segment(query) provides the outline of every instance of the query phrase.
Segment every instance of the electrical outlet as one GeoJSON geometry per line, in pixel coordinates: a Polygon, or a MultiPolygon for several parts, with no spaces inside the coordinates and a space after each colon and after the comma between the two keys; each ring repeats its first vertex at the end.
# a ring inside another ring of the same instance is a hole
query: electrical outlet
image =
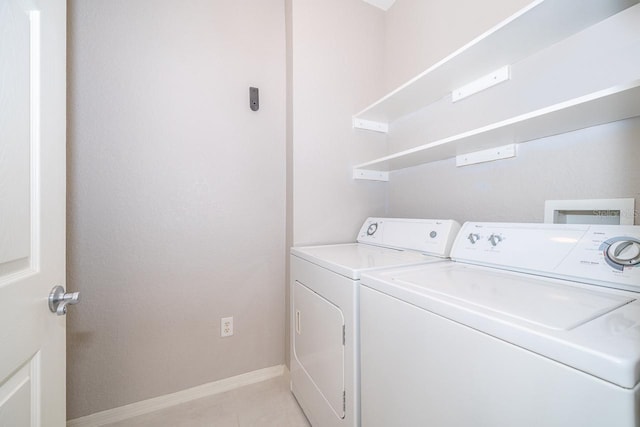
{"type": "Polygon", "coordinates": [[[225,337],[232,336],[233,334],[233,317],[224,317],[226,318],[221,318],[220,329],[220,335],[221,337],[225,337]]]}

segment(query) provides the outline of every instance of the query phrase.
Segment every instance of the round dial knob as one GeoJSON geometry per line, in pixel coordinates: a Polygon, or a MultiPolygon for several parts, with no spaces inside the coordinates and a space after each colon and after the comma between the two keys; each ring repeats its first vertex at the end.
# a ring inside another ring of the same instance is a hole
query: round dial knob
{"type": "Polygon", "coordinates": [[[471,243],[471,244],[475,244],[480,238],[479,234],[474,233],[470,233],[467,238],[471,243]]]}
{"type": "Polygon", "coordinates": [[[370,224],[367,230],[367,235],[370,236],[374,234],[377,230],[378,226],[378,223],[373,223],[371,224],[370,224]]]}
{"type": "Polygon", "coordinates": [[[612,261],[618,264],[633,265],[640,263],[640,243],[632,240],[621,240],[610,245],[606,252],[607,257],[612,261]]]}

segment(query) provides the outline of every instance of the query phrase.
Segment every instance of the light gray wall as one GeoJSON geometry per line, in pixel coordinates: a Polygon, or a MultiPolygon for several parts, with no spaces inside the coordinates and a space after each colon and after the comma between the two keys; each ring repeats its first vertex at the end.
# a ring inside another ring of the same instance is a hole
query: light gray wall
{"type": "Polygon", "coordinates": [[[81,292],[82,302],[68,315],[68,418],[74,418],[284,362],[285,304],[285,14],[282,0],[183,0],[74,0],[69,2],[69,118],[68,287],[81,292]],[[235,336],[220,339],[220,317],[235,316],[235,336]],[[248,86],[260,87],[261,107],[259,113],[248,110],[248,86]]]}
{"type": "MultiPolygon", "coordinates": [[[[385,184],[353,181],[351,167],[372,155],[382,155],[386,149],[386,138],[382,135],[373,135],[352,129],[351,116],[379,96],[383,79],[384,12],[359,0],[287,0],[287,76],[288,86],[287,137],[290,160],[288,167],[288,246],[353,241],[360,226],[367,216],[384,214],[386,210],[386,190],[385,184]]],[[[286,363],[289,364],[289,328],[285,327],[286,363]]],[[[289,297],[287,284],[287,318],[289,297]]]]}
{"type": "Polygon", "coordinates": [[[458,168],[455,165],[455,158],[399,171],[392,174],[389,184],[389,196],[390,216],[452,218],[461,222],[468,221],[543,222],[545,200],[620,198],[635,198],[636,208],[635,224],[640,224],[637,212],[640,205],[640,143],[640,119],[636,118],[520,144],[516,158],[458,168]]]}
{"type": "MultiPolygon", "coordinates": [[[[459,221],[543,221],[544,200],[635,197],[637,206],[640,199],[640,182],[637,164],[640,157],[637,141],[640,136],[638,118],[518,145],[518,158],[456,168],[454,158],[392,173],[388,187],[388,216],[453,218],[459,221]]],[[[638,30],[616,26],[615,30],[584,33],[512,65],[512,80],[454,104],[445,98],[393,124],[389,137],[389,152],[395,152],[459,133],[526,112],[634,79],[640,71],[640,63],[633,37],[624,37],[625,32],[638,30]],[[601,49],[613,32],[620,33],[612,48],[601,49]]],[[[528,2],[520,1],[507,5],[501,0],[486,2],[467,2],[463,19],[478,16],[482,26],[470,22],[461,29],[455,21],[454,3],[445,1],[421,2],[414,0],[397,0],[386,21],[387,42],[386,46],[387,82],[394,82],[418,74],[430,65],[502,20],[528,2]],[[443,11],[443,20],[451,25],[423,25],[415,16],[423,16],[431,24],[433,16],[426,15],[428,9],[443,11]],[[425,35],[429,35],[415,42],[416,35],[425,35]]]]}
{"type": "Polygon", "coordinates": [[[354,181],[352,177],[352,166],[385,153],[386,141],[384,135],[373,135],[369,132],[352,129],[351,120],[352,115],[380,97],[383,76],[384,12],[359,0],[292,0],[292,114],[293,160],[293,245],[332,243],[353,241],[361,224],[367,216],[384,215],[386,207],[386,188],[382,183],[354,181]]]}

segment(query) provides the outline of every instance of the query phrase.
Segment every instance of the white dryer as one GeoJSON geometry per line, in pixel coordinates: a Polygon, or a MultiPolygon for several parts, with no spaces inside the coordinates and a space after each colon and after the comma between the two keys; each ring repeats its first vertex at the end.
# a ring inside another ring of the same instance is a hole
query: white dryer
{"type": "Polygon", "coordinates": [[[357,243],[291,248],[291,389],[311,424],[316,427],[335,426],[359,426],[359,373],[358,286],[361,273],[399,266],[418,265],[445,261],[460,225],[452,220],[433,220],[368,218],[358,234],[357,243]]]}
{"type": "Polygon", "coordinates": [[[361,327],[362,425],[369,427],[381,426],[594,427],[640,427],[640,226],[618,226],[483,223],[466,223],[460,231],[451,253],[452,262],[440,265],[395,269],[363,275],[361,279],[361,327]]]}

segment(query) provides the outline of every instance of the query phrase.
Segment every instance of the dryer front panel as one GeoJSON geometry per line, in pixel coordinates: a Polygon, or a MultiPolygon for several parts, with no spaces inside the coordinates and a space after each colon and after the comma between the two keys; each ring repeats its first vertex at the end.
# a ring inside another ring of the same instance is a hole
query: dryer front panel
{"type": "Polygon", "coordinates": [[[344,334],[345,321],[342,311],[335,305],[296,280],[293,287],[293,343],[294,357],[322,395],[338,418],[345,418],[344,400],[345,385],[344,380],[345,371],[344,334]]]}

